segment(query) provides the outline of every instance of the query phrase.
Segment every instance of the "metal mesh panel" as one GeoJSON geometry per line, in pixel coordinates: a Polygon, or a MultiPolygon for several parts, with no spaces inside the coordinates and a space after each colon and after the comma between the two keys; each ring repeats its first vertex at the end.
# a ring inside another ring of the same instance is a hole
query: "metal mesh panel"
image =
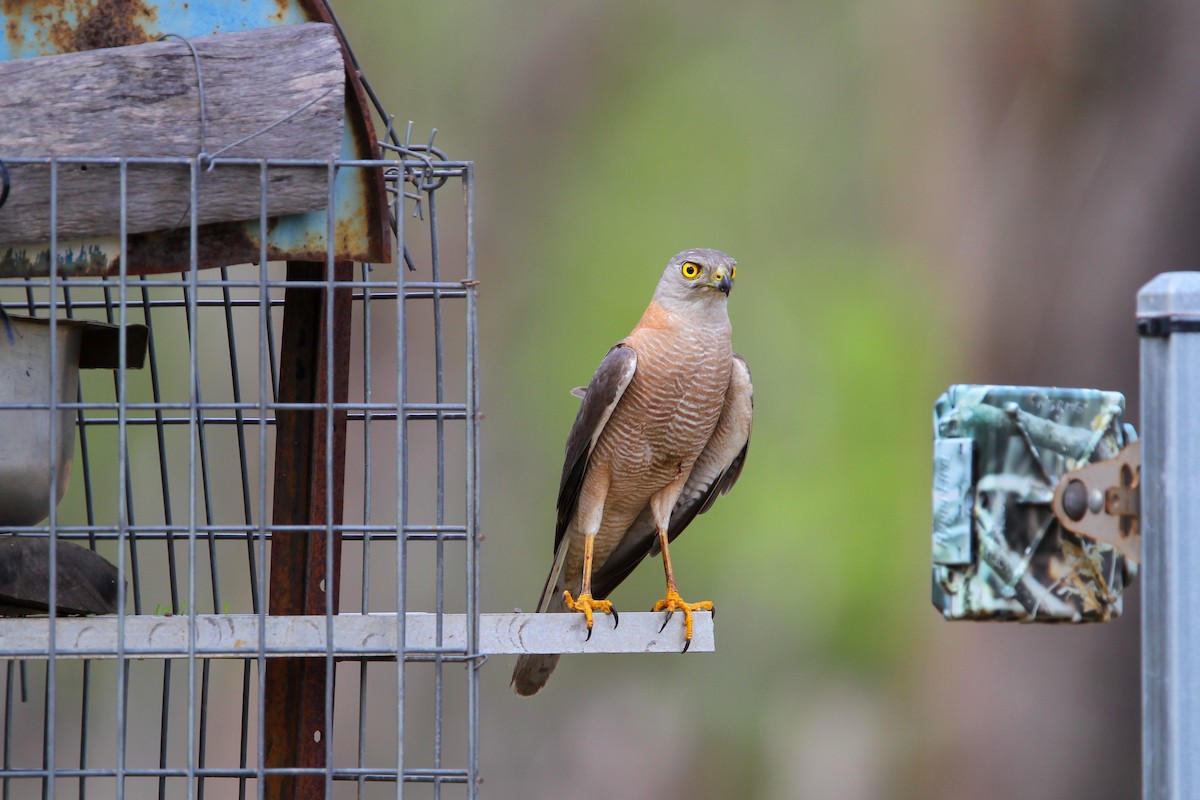
{"type": "MultiPolygon", "coordinates": [[[[0,538],[47,541],[49,612],[60,612],[61,544],[88,548],[115,566],[123,591],[114,616],[0,619],[0,747],[0,794],[4,797],[474,797],[477,773],[478,653],[478,440],[471,167],[428,148],[399,147],[394,160],[328,165],[331,201],[335,174],[352,170],[387,179],[397,255],[391,264],[272,262],[264,243],[256,263],[204,269],[200,257],[206,230],[191,224],[183,273],[77,275],[53,239],[48,250],[61,254],[47,276],[0,280],[0,300],[19,339],[29,317],[50,321],[45,364],[64,363],[66,320],[96,320],[118,326],[117,368],[83,369],[74,398],[55,397],[64,378],[56,372],[44,401],[0,403],[6,426],[68,413],[74,426],[49,426],[48,473],[70,469],[69,488],[36,525],[6,525],[0,504],[0,538]],[[148,328],[145,364],[138,370],[130,363],[134,325],[148,328]],[[75,439],[73,457],[62,456],[62,437],[75,439]]],[[[113,198],[124,218],[132,159],[23,159],[56,170],[87,164],[114,167],[113,198]]],[[[271,222],[265,200],[271,168],[300,162],[259,161],[263,242],[271,222]]],[[[194,209],[202,167],[194,160],[157,160],[163,169],[189,169],[194,209]]],[[[326,226],[332,241],[338,221],[331,210],[326,226]]],[[[31,482],[50,478],[40,467],[27,476],[31,482]]]]}

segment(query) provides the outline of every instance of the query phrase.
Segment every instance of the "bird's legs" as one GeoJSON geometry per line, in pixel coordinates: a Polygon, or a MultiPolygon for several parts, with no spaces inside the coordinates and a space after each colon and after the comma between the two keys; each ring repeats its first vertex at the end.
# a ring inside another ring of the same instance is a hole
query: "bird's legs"
{"type": "Polygon", "coordinates": [[[714,607],[712,601],[703,601],[695,603],[687,603],[682,599],[677,590],[668,550],[668,538],[666,530],[661,525],[658,529],[658,540],[662,554],[667,586],[665,598],[657,602],[652,609],[653,613],[665,610],[667,614],[660,632],[664,629],[675,611],[679,610],[683,612],[685,623],[685,643],[682,652],[686,652],[690,646],[693,635],[693,612],[700,610],[712,611],[714,607]]]}
{"type": "Polygon", "coordinates": [[[614,618],[614,628],[619,622],[619,618],[611,602],[607,600],[595,600],[591,594],[591,575],[593,563],[594,535],[584,535],[584,556],[582,586],[578,599],[573,599],[569,590],[564,591],[563,598],[567,609],[584,613],[588,633],[585,641],[590,639],[592,633],[594,612],[599,611],[607,614],[611,614],[614,618]]]}

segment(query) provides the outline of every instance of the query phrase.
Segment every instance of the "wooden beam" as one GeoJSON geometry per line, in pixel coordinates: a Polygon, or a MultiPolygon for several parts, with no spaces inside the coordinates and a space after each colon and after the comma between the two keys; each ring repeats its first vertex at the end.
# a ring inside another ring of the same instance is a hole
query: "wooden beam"
{"type": "MultiPolygon", "coordinates": [[[[328,160],[338,157],[343,132],[346,76],[339,43],[331,24],[310,23],[192,38],[203,79],[205,122],[202,143],[197,67],[189,46],[178,39],[0,63],[0,158],[7,159],[11,190],[0,212],[0,245],[47,242],[50,238],[51,169],[46,163],[16,164],[14,158],[76,157],[99,158],[123,157],[190,158],[247,140],[219,154],[226,157],[328,160]]],[[[116,165],[59,164],[57,180],[57,233],[59,241],[117,234],[120,226],[119,171],[116,165]]],[[[187,163],[128,166],[127,231],[132,234],[189,224],[191,175],[187,163]]],[[[224,166],[199,172],[198,224],[258,218],[260,207],[259,166],[224,166]]],[[[328,206],[327,168],[322,166],[271,168],[267,179],[268,213],[273,216],[319,210],[328,206]]]]}

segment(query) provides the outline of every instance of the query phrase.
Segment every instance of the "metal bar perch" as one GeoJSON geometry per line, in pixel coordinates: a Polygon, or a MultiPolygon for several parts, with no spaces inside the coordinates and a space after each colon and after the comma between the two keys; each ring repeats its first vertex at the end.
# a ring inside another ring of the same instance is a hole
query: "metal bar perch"
{"type": "MultiPolygon", "coordinates": [[[[599,621],[589,641],[581,614],[491,613],[480,614],[478,653],[467,652],[467,614],[443,614],[440,644],[436,628],[438,614],[410,611],[405,618],[405,653],[477,656],[534,653],[680,653],[684,643],[682,615],[677,615],[663,629],[663,613],[623,612],[615,629],[608,620],[599,621]]],[[[393,658],[397,655],[396,613],[372,613],[368,614],[336,614],[332,618],[334,656],[338,658],[393,658]]],[[[251,614],[195,615],[195,654],[204,658],[253,658],[258,652],[260,616],[251,614]]],[[[125,619],[125,653],[127,657],[182,658],[188,655],[188,616],[129,615],[125,619]]],[[[56,646],[58,658],[115,659],[119,619],[115,616],[58,618],[56,628],[56,646]]],[[[283,616],[265,616],[265,653],[270,657],[322,656],[327,652],[325,615],[283,616]]],[[[0,619],[0,658],[44,658],[50,635],[49,618],[0,619]]],[[[694,637],[689,653],[715,651],[712,613],[695,612],[694,637]]]]}

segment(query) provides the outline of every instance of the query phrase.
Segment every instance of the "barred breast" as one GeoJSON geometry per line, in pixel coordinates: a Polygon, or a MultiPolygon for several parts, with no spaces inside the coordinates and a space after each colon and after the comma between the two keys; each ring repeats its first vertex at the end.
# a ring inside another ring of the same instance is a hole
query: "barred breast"
{"type": "MultiPolygon", "coordinates": [[[[731,375],[732,357],[728,324],[690,325],[676,320],[662,327],[639,326],[626,340],[638,355],[636,374],[600,436],[592,455],[592,465],[607,467],[609,482],[601,526],[595,541],[595,564],[602,565],[651,498],[675,478],[689,473],[717,424],[731,375]]],[[[582,548],[571,547],[565,570],[572,577],[582,574],[582,548]]]]}

